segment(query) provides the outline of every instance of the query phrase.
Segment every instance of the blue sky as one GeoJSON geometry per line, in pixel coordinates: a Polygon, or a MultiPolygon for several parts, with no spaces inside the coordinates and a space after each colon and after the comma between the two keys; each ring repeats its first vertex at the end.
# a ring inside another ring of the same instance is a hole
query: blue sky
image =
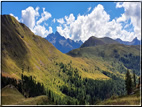
{"type": "Polygon", "coordinates": [[[127,2],[123,3],[111,2],[2,2],[2,14],[10,14],[17,18],[19,21],[25,24],[36,34],[40,36],[45,37],[50,33],[55,33],[57,30],[62,36],[75,40],[80,40],[84,41],[88,39],[90,36],[103,37],[107,36],[110,37],[114,39],[119,38],[126,41],[130,41],[137,36],[139,40],[140,38],[140,27],[138,23],[141,21],[139,17],[140,16],[138,12],[137,11],[141,9],[140,3],[136,2],[134,6],[132,3],[127,2]],[[130,7],[134,7],[132,11],[130,7]],[[131,14],[128,14],[130,10],[131,14]],[[23,12],[21,11],[24,10],[23,12]]]}
{"type": "MultiPolygon", "coordinates": [[[[16,16],[21,17],[21,10],[23,10],[30,6],[34,7],[35,9],[38,5],[40,8],[46,7],[44,8],[46,8],[48,12],[52,13],[53,17],[60,18],[66,15],[69,15],[70,13],[74,13],[75,17],[76,16],[80,13],[80,14],[84,14],[86,13],[88,8],[90,7],[94,7],[98,5],[96,4],[102,4],[104,7],[107,13],[109,13],[111,15],[111,19],[116,18],[114,17],[118,17],[124,12],[124,8],[118,9],[115,8],[116,3],[114,2],[2,2],[2,14],[8,14],[12,13],[16,16]]],[[[41,9],[38,11],[42,12],[42,10],[41,9]]]]}

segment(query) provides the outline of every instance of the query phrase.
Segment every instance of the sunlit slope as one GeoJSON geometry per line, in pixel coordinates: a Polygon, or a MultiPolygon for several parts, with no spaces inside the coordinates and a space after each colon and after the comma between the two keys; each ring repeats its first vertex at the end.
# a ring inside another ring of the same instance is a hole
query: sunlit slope
{"type": "Polygon", "coordinates": [[[2,98],[1,96],[2,100],[2,105],[7,105],[16,103],[20,100],[24,100],[26,98],[12,85],[8,85],[2,89],[2,98]]]}
{"type": "MultiPolygon", "coordinates": [[[[62,53],[58,50],[50,43],[45,39],[32,33],[30,29],[23,24],[18,22],[14,17],[7,15],[3,15],[2,18],[2,76],[10,77],[18,79],[21,79],[22,72],[24,75],[31,76],[37,82],[43,83],[46,91],[50,90],[56,96],[54,100],[59,101],[59,97],[66,105],[68,100],[76,103],[78,96],[74,98],[68,95],[63,89],[74,89],[74,90],[78,88],[75,84],[80,82],[82,84],[84,81],[89,80],[93,82],[96,79],[103,80],[108,80],[113,81],[115,77],[125,78],[125,72],[127,68],[138,71],[139,47],[137,46],[127,46],[116,44],[103,45],[99,45],[94,47],[85,47],[74,50],[69,53],[69,55],[62,53]],[[131,62],[130,64],[126,62],[131,62]],[[135,68],[128,68],[133,67],[135,68]],[[137,66],[134,65],[137,64],[137,66]]],[[[16,104],[32,104],[31,102],[34,100],[41,102],[40,98],[46,97],[44,96],[39,96],[37,97],[28,99],[24,99],[23,102],[16,102],[16,104]]],[[[83,86],[87,87],[87,85],[81,85],[78,89],[83,90],[83,86]]],[[[84,87],[84,93],[88,90],[84,87]]],[[[8,102],[8,99],[4,100],[8,102]]],[[[114,86],[119,86],[115,84],[114,86]]],[[[93,92],[95,90],[92,88],[93,92]]],[[[104,81],[102,82],[108,82],[104,81]]]]}
{"type": "Polygon", "coordinates": [[[107,66],[111,71],[118,71],[123,74],[124,72],[125,74],[126,69],[134,70],[137,75],[141,74],[140,73],[140,46],[128,46],[120,44],[104,44],[106,45],[101,45],[89,47],[86,47],[73,50],[68,53],[68,55],[70,55],[74,57],[80,57],[90,59],[101,62],[107,66]],[[106,65],[105,63],[106,61],[106,65]]]}
{"type": "Polygon", "coordinates": [[[48,97],[44,95],[38,96],[37,97],[25,98],[14,86],[9,84],[10,85],[8,85],[3,88],[2,89],[2,105],[36,105],[40,104],[38,105],[44,104],[48,104],[50,105],[55,104],[49,99],[48,98],[48,97]]]}
{"type": "Polygon", "coordinates": [[[140,90],[136,91],[136,93],[132,95],[128,95],[117,97],[115,96],[109,99],[102,101],[99,103],[97,104],[100,105],[140,105],[141,103],[140,94],[140,90]]]}
{"type": "Polygon", "coordinates": [[[60,88],[63,84],[68,84],[64,82],[68,79],[68,75],[63,72],[62,73],[63,69],[61,69],[60,65],[61,61],[64,65],[66,65],[69,70],[71,65],[72,69],[78,69],[80,77],[82,78],[103,79],[108,79],[110,78],[100,72],[99,68],[105,69],[106,71],[111,72],[111,71],[106,69],[108,68],[103,65],[105,64],[100,64],[103,62],[96,62],[92,63],[92,61],[85,58],[86,59],[80,58],[74,58],[65,54],[62,53],[58,50],[50,43],[45,39],[38,36],[31,32],[30,29],[23,24],[18,22],[14,17],[7,15],[3,15],[2,18],[2,76],[6,76],[13,77],[17,79],[21,79],[21,77],[22,71],[24,75],[30,76],[30,75],[37,81],[44,84],[48,88],[53,90],[54,92],[64,96],[65,95],[61,93],[60,88]]]}
{"type": "Polygon", "coordinates": [[[15,105],[54,105],[56,104],[49,99],[48,98],[46,95],[41,95],[36,97],[27,98],[14,104],[15,105]]]}

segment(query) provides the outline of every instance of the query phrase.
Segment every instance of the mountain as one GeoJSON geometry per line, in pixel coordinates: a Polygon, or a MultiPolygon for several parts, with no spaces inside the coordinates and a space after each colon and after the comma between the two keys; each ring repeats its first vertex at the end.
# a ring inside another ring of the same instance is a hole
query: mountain
{"type": "Polygon", "coordinates": [[[95,46],[99,45],[112,44],[118,44],[118,42],[108,37],[100,38],[98,38],[93,36],[91,37],[81,45],[81,48],[86,47],[95,46]]]}
{"type": "MultiPolygon", "coordinates": [[[[22,75],[25,75],[35,80],[33,81],[43,84],[49,97],[53,101],[58,104],[70,104],[76,104],[83,103],[80,98],[79,95],[85,95],[82,93],[85,93],[88,88],[87,88],[87,84],[83,83],[85,79],[93,82],[97,80],[98,79],[101,81],[108,80],[111,78],[105,75],[99,70],[94,69],[94,63],[90,60],[79,58],[75,58],[62,53],[57,49],[47,40],[39,36],[34,34],[27,26],[22,23],[19,23],[13,16],[7,15],[2,15],[1,17],[2,33],[1,40],[2,38],[1,45],[2,64],[1,67],[2,67],[1,72],[2,77],[6,77],[6,78],[2,83],[4,82],[6,84],[11,84],[10,78],[14,78],[18,81],[22,81],[22,75]],[[77,90],[82,90],[76,94],[77,90]],[[86,88],[83,89],[83,87],[86,87],[86,88]],[[66,91],[66,90],[70,90],[71,91],[66,91]]],[[[101,67],[104,66],[98,63],[97,67],[105,69],[108,72],[112,72],[106,67],[101,67]]],[[[28,88],[27,90],[26,94],[29,94],[28,88]]],[[[88,85],[89,88],[92,84],[88,85]]],[[[90,88],[89,90],[87,91],[91,92],[90,88]]],[[[88,93],[90,97],[90,95],[92,93],[88,93]]],[[[12,84],[16,84],[15,82],[12,84]]],[[[104,98],[103,95],[102,98],[104,98]]],[[[93,86],[92,89],[93,91],[93,86]]]]}
{"type": "Polygon", "coordinates": [[[56,31],[54,35],[54,33],[48,35],[45,39],[46,39],[51,43],[59,50],[64,53],[66,53],[73,49],[79,48],[83,42],[81,41],[76,41],[76,42],[70,39],[66,39],[66,38],[62,36],[56,31]]]}
{"type": "Polygon", "coordinates": [[[125,41],[123,41],[119,38],[118,38],[115,40],[121,44],[128,45],[140,45],[140,41],[136,38],[138,37],[134,38],[131,42],[125,41]]]}
{"type": "MultiPolygon", "coordinates": [[[[104,42],[105,40],[107,38],[103,38],[99,39],[95,37],[91,37],[83,44],[82,44],[81,48],[75,49],[67,53],[67,54],[72,56],[75,57],[81,57],[90,59],[95,60],[103,60],[107,62],[110,65],[114,66],[115,69],[122,73],[123,72],[124,72],[125,67],[129,69],[134,70],[137,75],[140,75],[140,47],[139,45],[129,46],[117,43],[118,42],[108,42],[108,41],[104,42]],[[102,41],[103,39],[104,41],[102,41]]],[[[111,39],[108,40],[110,41],[111,39]]],[[[112,41],[114,41],[113,39],[112,41]]]]}
{"type": "MultiPolygon", "coordinates": [[[[19,23],[13,16],[7,15],[1,15],[1,21],[2,28],[1,35],[1,50],[2,60],[1,67],[2,85],[3,87],[8,84],[14,85],[17,89],[22,94],[27,97],[28,101],[34,101],[34,98],[28,96],[34,96],[37,100],[41,98],[41,89],[45,90],[44,97],[46,93],[46,95],[54,104],[61,105],[84,105],[95,104],[99,100],[104,100],[110,97],[115,94],[119,96],[120,95],[126,95],[125,84],[125,73],[129,67],[131,73],[135,69],[138,77],[138,68],[140,53],[140,47],[136,46],[127,46],[120,44],[112,44],[98,45],[96,46],[79,48],[71,51],[75,56],[64,54],[57,49],[46,39],[34,34],[27,26],[22,23],[19,23]]],[[[6,95],[3,102],[9,102],[9,97],[6,95]]],[[[22,104],[29,104],[26,99],[22,104]]],[[[21,100],[19,99],[17,104],[19,104],[21,100]]],[[[14,92],[9,91],[9,94],[14,92]]],[[[4,92],[2,89],[2,93],[4,92]]]]}
{"type": "Polygon", "coordinates": [[[44,95],[38,96],[39,97],[26,98],[18,91],[16,87],[10,84],[8,85],[3,88],[2,89],[2,97],[1,95],[2,101],[2,105],[24,105],[22,104],[30,105],[35,105],[39,104],[37,105],[48,104],[50,105],[55,104],[51,101],[50,101],[48,97],[44,95]]]}

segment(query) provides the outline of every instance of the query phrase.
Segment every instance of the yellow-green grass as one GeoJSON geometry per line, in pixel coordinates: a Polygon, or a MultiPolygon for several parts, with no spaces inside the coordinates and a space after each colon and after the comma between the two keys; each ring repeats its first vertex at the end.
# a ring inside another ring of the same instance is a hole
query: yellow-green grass
{"type": "Polygon", "coordinates": [[[46,95],[42,95],[40,96],[28,98],[21,100],[18,102],[13,105],[56,105],[49,99],[48,98],[46,95]]]}
{"type": "MultiPolygon", "coordinates": [[[[21,78],[22,70],[22,68],[24,68],[23,73],[24,75],[31,76],[37,81],[43,83],[46,89],[47,88],[53,90],[54,92],[60,94],[58,95],[63,96],[65,95],[61,93],[59,86],[61,86],[65,84],[63,79],[67,80],[68,76],[63,73],[61,73],[62,78],[58,76],[58,75],[60,68],[59,66],[55,65],[57,63],[55,62],[60,63],[62,62],[67,65],[71,60],[72,62],[72,66],[75,70],[76,67],[79,71],[80,76],[83,78],[89,78],[96,79],[96,76],[101,79],[108,78],[101,73],[98,74],[100,75],[95,75],[95,71],[94,73],[88,73],[88,74],[81,69],[81,67],[89,70],[87,71],[93,71],[93,70],[90,64],[91,62],[90,63],[86,63],[86,61],[81,58],[74,58],[65,54],[62,53],[58,50],[50,43],[46,40],[38,36],[33,34],[25,25],[21,25],[15,20],[11,16],[7,16],[7,19],[10,20],[12,19],[12,21],[9,21],[10,24],[8,28],[3,25],[4,32],[3,30],[2,35],[2,44],[6,43],[10,44],[11,48],[8,47],[4,45],[2,45],[4,50],[2,52],[2,76],[6,76],[14,78],[19,79],[21,78]],[[9,36],[13,39],[12,40],[8,40],[9,36]],[[18,58],[13,55],[17,54],[18,58]],[[30,67],[29,71],[28,71],[27,67],[30,67]],[[23,38],[20,37],[23,36],[23,38]],[[18,42],[21,41],[20,43],[18,42]]],[[[97,74],[98,70],[96,73],[97,74]]]]}
{"type": "MultiPolygon", "coordinates": [[[[68,55],[70,55],[74,57],[80,57],[84,59],[88,59],[89,60],[85,62],[93,65],[91,65],[94,69],[94,67],[98,68],[99,66],[100,70],[106,71],[117,75],[118,75],[122,78],[124,79],[125,75],[125,71],[129,68],[130,68],[130,66],[126,68],[126,64],[125,64],[119,59],[124,58],[125,55],[130,55],[130,54],[134,56],[140,56],[140,47],[138,46],[128,46],[120,44],[110,44],[106,45],[100,45],[92,47],[88,47],[80,48],[73,50],[68,53],[68,55]],[[115,56],[116,55],[118,56],[115,56]]],[[[136,69],[130,69],[130,73],[131,72],[136,69]]],[[[137,70],[136,72],[138,73],[139,71],[137,70]]],[[[129,63],[130,65],[130,62],[129,63]]]]}
{"type": "MultiPolygon", "coordinates": [[[[66,96],[60,91],[59,85],[60,86],[61,86],[65,84],[64,78],[66,80],[68,79],[68,75],[64,74],[66,73],[60,72],[61,76],[59,76],[59,75],[60,66],[55,64],[58,63],[58,64],[62,62],[66,65],[68,65],[71,61],[72,63],[71,64],[72,68],[76,69],[76,67],[79,71],[79,75],[83,78],[100,79],[104,80],[109,79],[111,79],[99,71],[102,70],[112,73],[114,73],[109,69],[106,67],[111,65],[110,64],[102,59],[94,56],[92,58],[76,57],[72,57],[68,55],[62,53],[58,50],[50,43],[45,39],[41,38],[41,37],[36,35],[32,32],[31,32],[29,28],[24,25],[19,23],[14,17],[10,16],[6,16],[6,18],[3,18],[3,15],[2,18],[2,47],[2,76],[6,76],[18,79],[21,79],[22,69],[24,66],[23,74],[28,76],[32,76],[34,79],[36,81],[44,84],[45,88],[47,88],[51,90],[62,97],[66,96]],[[7,19],[6,20],[7,22],[3,21],[3,19],[7,19]],[[100,70],[96,69],[100,67],[100,70]],[[30,66],[29,71],[28,70],[28,66],[29,68],[30,66]],[[7,38],[12,38],[10,39],[7,38]]],[[[94,48],[90,48],[90,53],[93,52],[97,52],[94,48]]],[[[115,73],[121,74],[120,73],[116,71],[115,73]]],[[[86,56],[90,57],[87,53],[86,55],[86,56]]],[[[85,51],[87,52],[87,50],[83,50],[85,51]]]]}
{"type": "Polygon", "coordinates": [[[2,105],[14,105],[12,104],[16,103],[21,100],[25,99],[25,98],[13,85],[9,85],[7,86],[2,89],[2,105]]]}
{"type": "Polygon", "coordinates": [[[26,98],[12,85],[8,85],[2,89],[2,105],[40,105],[44,104],[45,106],[46,104],[49,105],[55,104],[45,95],[38,96],[36,97],[26,98]]]}
{"type": "Polygon", "coordinates": [[[121,97],[115,97],[115,96],[109,99],[107,99],[99,103],[98,105],[140,105],[141,104],[140,95],[140,91],[137,91],[135,94],[131,95],[119,96],[121,97]]]}

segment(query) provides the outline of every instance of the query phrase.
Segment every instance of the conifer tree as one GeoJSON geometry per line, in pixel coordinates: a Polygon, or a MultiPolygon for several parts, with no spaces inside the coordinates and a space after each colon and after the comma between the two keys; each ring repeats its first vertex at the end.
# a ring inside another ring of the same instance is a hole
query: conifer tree
{"type": "Polygon", "coordinates": [[[140,86],[140,77],[139,75],[138,82],[138,89],[140,86]]]}
{"type": "Polygon", "coordinates": [[[133,70],[133,82],[135,88],[136,86],[136,76],[133,70]]]}
{"type": "Polygon", "coordinates": [[[126,85],[127,94],[130,94],[132,91],[132,83],[131,76],[129,70],[127,70],[125,83],[126,85]]]}

